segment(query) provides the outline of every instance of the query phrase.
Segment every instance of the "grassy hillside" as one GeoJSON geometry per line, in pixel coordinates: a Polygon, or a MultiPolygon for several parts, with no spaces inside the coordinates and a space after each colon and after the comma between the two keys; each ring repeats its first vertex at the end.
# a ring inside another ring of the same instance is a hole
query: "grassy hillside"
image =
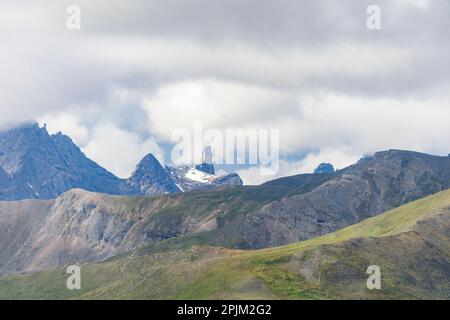
{"type": "Polygon", "coordinates": [[[0,299],[202,299],[391,299],[395,298],[410,299],[450,299],[450,191],[444,191],[322,237],[282,247],[253,251],[242,251],[201,246],[170,251],[170,244],[163,251],[141,250],[100,263],[82,265],[82,290],[70,291],[65,286],[67,275],[64,269],[40,273],[7,277],[0,280],[0,299]],[[369,265],[379,265],[382,273],[382,289],[371,291],[366,288],[366,270],[369,265]]]}

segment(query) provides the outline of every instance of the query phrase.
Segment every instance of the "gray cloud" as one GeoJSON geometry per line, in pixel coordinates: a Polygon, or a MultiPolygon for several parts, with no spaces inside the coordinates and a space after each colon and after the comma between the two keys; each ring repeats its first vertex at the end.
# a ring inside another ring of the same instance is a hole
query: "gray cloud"
{"type": "MultiPolygon", "coordinates": [[[[284,127],[289,129],[282,142],[284,155],[301,154],[303,150],[318,150],[313,159],[318,159],[322,155],[334,155],[342,160],[339,165],[359,155],[377,148],[402,147],[440,153],[445,151],[439,140],[450,138],[440,120],[450,115],[450,68],[447,60],[450,53],[450,3],[445,0],[345,0],[341,1],[255,0],[120,1],[116,0],[37,1],[1,1],[0,38],[0,84],[0,127],[12,122],[39,119],[57,122],[51,126],[64,131],[65,127],[81,130],[80,143],[89,147],[91,157],[96,157],[94,146],[98,145],[99,133],[110,132],[112,138],[133,136],[133,150],[145,151],[140,146],[154,145],[152,137],[159,139],[159,143],[167,143],[169,132],[184,121],[201,120],[207,125],[220,128],[240,126],[284,127]],[[360,122],[368,117],[381,127],[387,118],[373,110],[378,108],[399,118],[390,120],[388,125],[409,130],[408,139],[395,129],[375,134],[376,126],[363,126],[345,119],[354,117],[360,122]],[[82,31],[66,30],[66,6],[76,3],[82,9],[82,31]],[[373,32],[366,28],[366,7],[375,3],[382,8],[382,30],[373,32]],[[422,127],[417,119],[425,111],[428,126],[437,121],[439,130],[422,127]],[[198,112],[199,104],[221,115],[220,121],[211,116],[211,112],[198,112]],[[183,109],[179,114],[197,113],[192,118],[176,119],[177,109],[183,109]],[[191,95],[189,87],[201,91],[210,90],[209,94],[191,95]],[[410,113],[401,106],[410,104],[415,108],[410,113]],[[338,157],[336,149],[345,153],[338,157]],[[357,137],[366,137],[364,144],[357,137]],[[227,112],[237,113],[231,117],[227,112]]],[[[135,159],[129,158],[124,166],[114,163],[114,167],[123,174],[135,159]]],[[[106,149],[97,159],[108,159],[114,148],[106,149]]],[[[310,168],[312,164],[301,164],[299,168],[310,168]]]]}

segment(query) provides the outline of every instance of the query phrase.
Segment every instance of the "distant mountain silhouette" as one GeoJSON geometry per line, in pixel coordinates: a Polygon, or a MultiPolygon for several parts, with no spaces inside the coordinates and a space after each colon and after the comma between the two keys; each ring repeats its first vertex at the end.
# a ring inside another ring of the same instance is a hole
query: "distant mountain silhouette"
{"type": "MultiPolygon", "coordinates": [[[[50,136],[45,127],[40,127],[38,123],[33,122],[0,132],[0,200],[43,199],[52,199],[71,189],[76,188],[114,195],[151,195],[187,191],[176,186],[171,176],[164,169],[153,155],[149,154],[143,159],[129,179],[120,179],[113,174],[85,156],[78,146],[67,136],[60,133],[50,136]]],[[[194,183],[189,190],[212,188],[225,185],[222,178],[219,184],[210,183],[202,184],[194,183]]],[[[232,180],[232,185],[236,185],[236,180],[232,180]]],[[[243,183],[239,177],[240,185],[243,183]]]]}

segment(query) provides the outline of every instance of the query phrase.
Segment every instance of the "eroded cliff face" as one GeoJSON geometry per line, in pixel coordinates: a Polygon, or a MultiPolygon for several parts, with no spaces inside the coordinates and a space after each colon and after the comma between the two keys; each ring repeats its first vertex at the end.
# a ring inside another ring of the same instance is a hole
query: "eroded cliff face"
{"type": "Polygon", "coordinates": [[[238,232],[244,235],[241,242],[236,245],[240,248],[258,248],[276,246],[316,237],[331,232],[394,208],[409,202],[446,189],[450,188],[450,157],[438,157],[412,152],[392,150],[378,153],[373,157],[360,160],[357,164],[340,171],[336,177],[319,186],[310,192],[281,199],[266,205],[260,210],[246,217],[242,217],[232,228],[238,228],[238,232]]]}
{"type": "Polygon", "coordinates": [[[80,188],[96,192],[103,192],[113,194],[119,194],[124,192],[125,182],[86,157],[70,138],[61,134],[49,135],[45,127],[41,127],[35,122],[5,131],[0,132],[0,180],[0,200],[42,199],[52,199],[73,188],[80,188]],[[7,183],[1,183],[5,180],[4,174],[7,174],[7,183]]]}
{"type": "Polygon", "coordinates": [[[45,270],[68,264],[90,261],[100,261],[132,249],[151,243],[182,235],[188,232],[195,232],[197,228],[203,228],[208,217],[169,214],[167,218],[161,214],[165,209],[178,203],[180,199],[167,197],[139,198],[110,196],[74,189],[64,194],[55,200],[32,200],[12,202],[0,202],[0,242],[2,250],[0,250],[0,274],[45,270]]]}

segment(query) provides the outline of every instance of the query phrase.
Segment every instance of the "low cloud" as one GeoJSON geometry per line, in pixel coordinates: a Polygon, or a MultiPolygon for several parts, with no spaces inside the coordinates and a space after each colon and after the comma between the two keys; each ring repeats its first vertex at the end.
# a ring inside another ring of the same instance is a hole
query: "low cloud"
{"type": "Polygon", "coordinates": [[[261,175],[260,167],[254,167],[237,171],[246,185],[258,185],[267,181],[268,180],[301,174],[307,173],[311,173],[322,163],[332,163],[336,170],[342,169],[355,162],[362,157],[358,154],[354,154],[349,150],[345,150],[323,149],[325,150],[311,152],[303,159],[295,161],[284,160],[280,161],[280,168],[276,175],[270,176],[270,177],[261,175]]]}
{"type": "Polygon", "coordinates": [[[119,177],[126,178],[130,176],[133,169],[146,154],[151,153],[161,162],[164,163],[164,154],[154,139],[150,138],[146,140],[141,140],[140,137],[133,133],[119,128],[110,123],[105,123],[97,125],[93,130],[89,142],[83,150],[87,156],[93,158],[101,165],[108,169],[119,177]]]}
{"type": "Polygon", "coordinates": [[[113,123],[106,121],[100,122],[91,128],[81,125],[79,119],[69,114],[61,114],[52,118],[42,118],[41,123],[51,123],[46,127],[50,133],[54,133],[62,131],[73,139],[75,143],[79,145],[87,157],[91,158],[117,176],[121,178],[128,178],[134,170],[138,163],[150,152],[164,165],[165,161],[164,152],[158,144],[152,137],[144,138],[137,133],[120,127],[113,123]]]}

